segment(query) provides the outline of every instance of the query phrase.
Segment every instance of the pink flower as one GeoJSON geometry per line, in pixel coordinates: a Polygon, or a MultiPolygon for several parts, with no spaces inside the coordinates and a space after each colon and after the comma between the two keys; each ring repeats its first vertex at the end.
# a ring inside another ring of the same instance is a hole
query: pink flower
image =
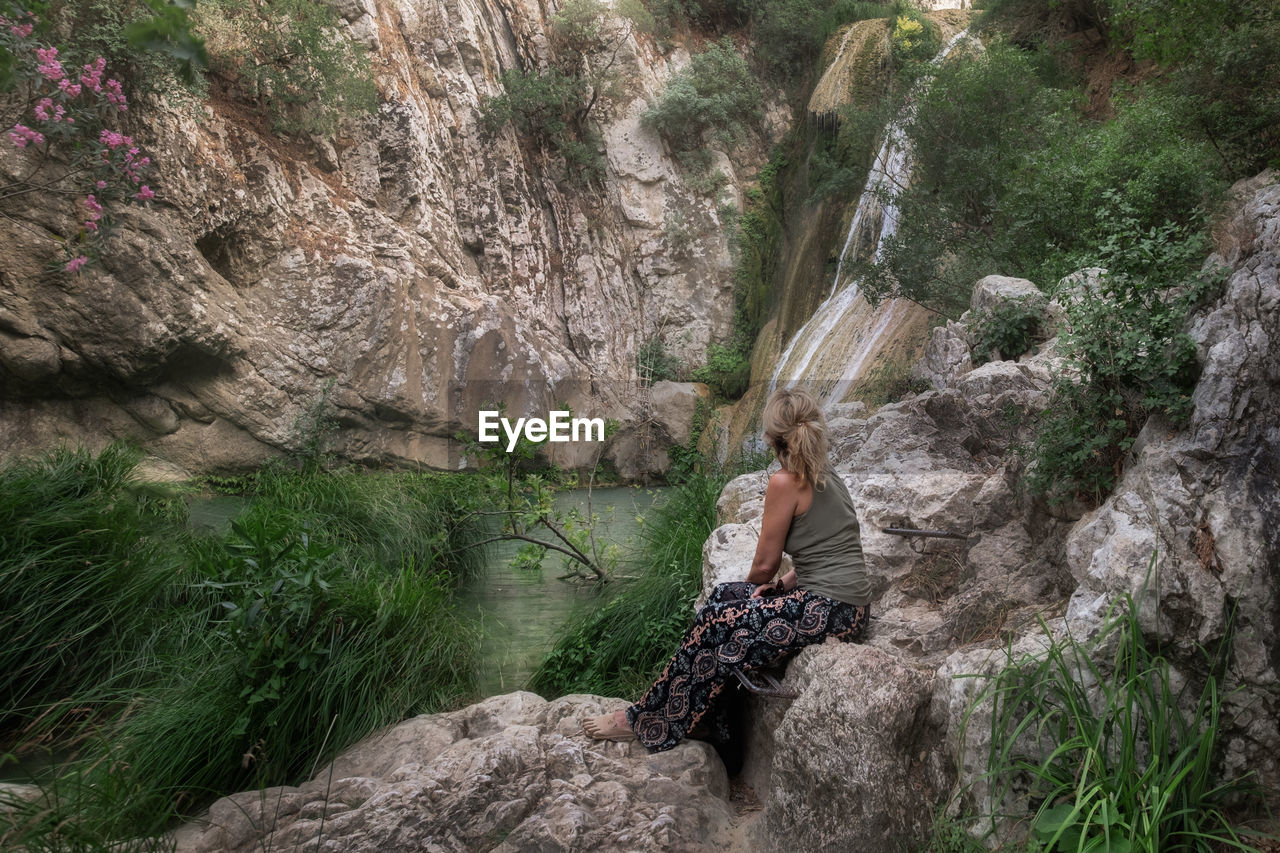
{"type": "Polygon", "coordinates": [[[95,92],[100,92],[102,88],[101,78],[105,71],[106,61],[101,55],[92,65],[83,65],[84,73],[80,76],[80,80],[83,85],[95,92]]]}
{"type": "Polygon", "coordinates": [[[60,62],[57,58],[58,53],[57,48],[51,47],[47,48],[38,48],[35,53],[41,64],[36,68],[45,78],[51,81],[58,81],[64,78],[65,73],[60,62]]]}
{"type": "Polygon", "coordinates": [[[135,193],[135,198],[140,201],[147,201],[153,199],[155,195],[154,191],[150,189],[148,185],[142,185],[139,192],[135,193]]]}
{"type": "Polygon", "coordinates": [[[59,81],[59,89],[65,92],[71,97],[78,97],[82,91],[82,86],[78,83],[72,83],[69,78],[65,78],[59,81]]]}
{"type": "Polygon", "coordinates": [[[65,267],[66,271],[71,272],[76,272],[87,263],[87,256],[81,255],[68,262],[65,267]]]}
{"type": "Polygon", "coordinates": [[[118,132],[104,129],[100,132],[99,141],[110,149],[114,149],[124,144],[127,137],[118,132]]]}
{"type": "Polygon", "coordinates": [[[40,145],[45,141],[45,137],[40,133],[31,129],[24,125],[15,125],[8,134],[13,144],[18,148],[25,148],[29,144],[33,144],[40,145]]]}
{"type": "Polygon", "coordinates": [[[93,220],[87,220],[83,223],[85,230],[92,232],[96,232],[98,228],[97,222],[93,220]]]}
{"type": "Polygon", "coordinates": [[[103,210],[102,206],[97,201],[94,195],[90,194],[85,199],[84,204],[92,213],[91,218],[96,219],[100,217],[103,210]]]}
{"type": "Polygon", "coordinates": [[[117,80],[113,79],[107,79],[105,86],[107,90],[107,99],[121,111],[127,111],[127,101],[122,89],[121,83],[117,80]]]}
{"type": "Polygon", "coordinates": [[[107,189],[107,182],[104,180],[97,180],[96,184],[97,189],[102,190],[107,189]]]}
{"type": "Polygon", "coordinates": [[[33,24],[29,23],[25,24],[17,24],[9,26],[12,33],[20,38],[25,38],[29,36],[33,30],[33,24]]]}
{"type": "Polygon", "coordinates": [[[34,109],[34,113],[37,118],[42,121],[49,121],[54,107],[52,99],[45,97],[38,103],[34,109]]]}

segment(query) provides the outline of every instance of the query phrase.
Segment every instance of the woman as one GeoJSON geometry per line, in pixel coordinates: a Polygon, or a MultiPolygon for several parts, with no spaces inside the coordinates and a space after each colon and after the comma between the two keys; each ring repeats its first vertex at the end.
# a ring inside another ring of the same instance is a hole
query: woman
{"type": "Polygon", "coordinates": [[[766,404],[762,418],[766,437],[783,467],[769,479],[757,549],[745,582],[719,584],[699,613],[666,670],[640,701],[625,710],[585,720],[582,728],[592,738],[619,741],[636,737],[652,752],[673,748],[706,714],[734,668],[749,669],[765,667],[810,644],[832,636],[847,642],[860,637],[868,619],[871,589],[863,561],[858,522],[848,490],[828,464],[825,421],[814,397],[798,389],[777,390],[766,404]],[[783,550],[791,555],[794,569],[776,578],[783,550]]]}

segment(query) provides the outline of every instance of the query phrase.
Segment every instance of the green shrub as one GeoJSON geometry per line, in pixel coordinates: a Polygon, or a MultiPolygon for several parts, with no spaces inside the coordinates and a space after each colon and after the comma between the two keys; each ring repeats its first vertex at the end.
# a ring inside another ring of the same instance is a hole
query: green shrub
{"type": "Polygon", "coordinates": [[[904,9],[894,18],[891,33],[891,51],[894,61],[899,67],[914,63],[927,62],[935,56],[941,47],[940,30],[918,10],[914,9],[904,9]]]}
{"type": "Polygon", "coordinates": [[[720,399],[737,400],[745,394],[750,382],[750,366],[749,353],[739,349],[727,347],[712,341],[707,350],[707,364],[695,370],[693,374],[693,380],[706,383],[720,399]]]}
{"type": "Polygon", "coordinates": [[[205,39],[210,58],[210,71],[237,89],[267,115],[276,130],[281,133],[331,135],[342,118],[370,113],[377,107],[377,94],[367,50],[344,33],[339,17],[330,5],[314,0],[204,0],[196,8],[193,17],[197,34],[205,39]]]}
{"type": "Polygon", "coordinates": [[[1034,464],[1026,480],[1033,493],[1043,493],[1053,501],[1074,497],[1097,501],[1111,489],[1124,453],[1149,416],[1159,415],[1178,425],[1190,414],[1191,392],[1199,373],[1194,343],[1183,329],[1190,309],[1222,281],[1221,271],[1198,272],[1198,262],[1207,250],[1207,238],[1195,227],[1170,224],[1143,231],[1133,218],[1114,224],[1112,237],[1102,248],[1098,261],[1108,269],[1096,286],[1084,286],[1066,300],[1069,329],[1062,337],[1063,352],[1072,371],[1056,383],[1053,402],[1033,449],[1034,464]]]}
{"type": "Polygon", "coordinates": [[[747,357],[776,303],[774,283],[782,252],[783,216],[783,191],[790,165],[788,151],[797,148],[800,142],[793,136],[774,148],[768,161],[756,177],[756,186],[748,186],[733,245],[735,254],[734,289],[735,324],[733,347],[747,357]]]}
{"type": "Polygon", "coordinates": [[[1038,331],[1043,308],[1027,300],[1013,300],[1004,302],[974,318],[973,329],[976,339],[973,349],[976,364],[982,364],[990,360],[990,354],[994,352],[999,359],[1014,359],[1029,350],[1038,331]]]}
{"type": "MultiPolygon", "coordinates": [[[[182,41],[191,54],[188,58],[197,62],[187,73],[193,73],[199,62],[199,42],[193,36],[184,10],[178,9],[159,16],[154,5],[143,0],[68,0],[48,4],[47,15],[65,67],[78,67],[100,56],[106,58],[108,67],[133,93],[154,93],[169,96],[187,97],[203,91],[200,82],[192,77],[190,86],[180,86],[172,56],[165,56],[166,48],[182,41]],[[158,40],[141,50],[131,35],[135,28],[153,34],[167,22],[168,41],[158,40]]],[[[21,4],[38,12],[46,4],[26,2],[21,4]]]]}
{"type": "Polygon", "coordinates": [[[744,141],[747,131],[761,116],[761,97],[757,81],[730,39],[726,38],[692,57],[690,65],[668,81],[659,100],[644,113],[642,122],[660,134],[678,151],[696,151],[709,142],[724,147],[732,147],[744,141]]]}
{"type": "Polygon", "coordinates": [[[665,340],[659,335],[654,335],[638,348],[636,355],[637,371],[642,381],[649,384],[661,381],[674,380],[680,375],[682,366],[679,360],[669,352],[665,340]]]}

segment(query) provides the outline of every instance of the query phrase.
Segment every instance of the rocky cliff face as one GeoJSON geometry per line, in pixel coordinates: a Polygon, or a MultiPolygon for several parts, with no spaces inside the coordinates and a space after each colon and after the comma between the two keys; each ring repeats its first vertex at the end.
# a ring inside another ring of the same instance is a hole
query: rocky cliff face
{"type": "MultiPolygon", "coordinates": [[[[160,200],[149,210],[124,210],[101,265],[73,276],[46,271],[56,245],[41,235],[74,231],[74,211],[52,195],[0,223],[0,444],[12,453],[66,439],[96,444],[117,436],[138,439],[156,456],[194,471],[243,466],[295,445],[306,411],[324,400],[339,420],[335,451],[353,459],[457,466],[447,437],[462,426],[474,430],[476,407],[501,398],[515,415],[537,415],[566,402],[575,412],[642,422],[649,404],[634,384],[636,347],[661,330],[684,357],[698,361],[709,339],[726,336],[732,320],[731,263],[719,206],[738,193],[745,168],[720,154],[717,165],[730,179],[722,199],[694,191],[638,117],[689,55],[680,47],[663,55],[648,37],[632,35],[620,51],[624,94],[598,107],[607,165],[603,186],[576,185],[559,164],[506,129],[494,135],[479,127],[481,102],[500,91],[499,72],[546,62],[552,3],[487,0],[355,0],[337,5],[355,35],[372,47],[381,103],[375,115],[347,125],[331,140],[281,140],[236,104],[217,97],[194,109],[147,103],[139,132],[158,164],[160,200]]],[[[24,166],[19,152],[5,151],[0,166],[12,175],[24,166]]],[[[597,448],[564,444],[584,455],[559,460],[574,466],[597,448]]]]}

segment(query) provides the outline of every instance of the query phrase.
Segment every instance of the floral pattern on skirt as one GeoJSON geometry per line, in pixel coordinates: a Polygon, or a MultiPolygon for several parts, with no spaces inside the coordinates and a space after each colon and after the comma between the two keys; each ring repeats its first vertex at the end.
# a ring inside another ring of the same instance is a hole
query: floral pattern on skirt
{"type": "Polygon", "coordinates": [[[841,602],[798,588],[781,596],[750,598],[756,584],[738,582],[719,584],[699,612],[667,668],[641,700],[626,710],[628,722],[644,746],[654,753],[672,748],[704,717],[727,682],[733,667],[749,670],[769,666],[804,647],[832,636],[847,642],[862,636],[870,609],[841,602]]]}

